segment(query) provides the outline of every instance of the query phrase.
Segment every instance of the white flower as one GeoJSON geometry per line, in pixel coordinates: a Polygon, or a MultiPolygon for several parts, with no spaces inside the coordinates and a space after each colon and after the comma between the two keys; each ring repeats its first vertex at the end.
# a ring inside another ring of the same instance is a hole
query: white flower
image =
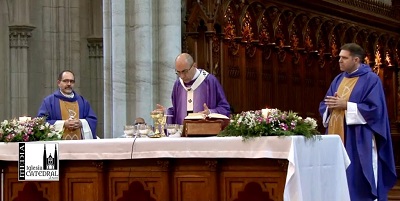
{"type": "Polygon", "coordinates": [[[5,126],[9,123],[8,120],[4,120],[1,124],[1,126],[5,126]]]}
{"type": "Polygon", "coordinates": [[[242,121],[243,119],[243,118],[241,115],[237,121],[239,125],[242,121]]]}
{"type": "Polygon", "coordinates": [[[13,125],[17,125],[18,123],[19,122],[15,119],[13,119],[13,121],[12,119],[10,123],[13,125]]]}
{"type": "Polygon", "coordinates": [[[304,121],[309,124],[311,125],[312,129],[315,129],[317,127],[317,123],[315,119],[308,117],[304,120],[304,121]]]}
{"type": "Polygon", "coordinates": [[[18,125],[14,130],[16,133],[22,133],[25,129],[26,128],[22,125],[18,125]]]}
{"type": "Polygon", "coordinates": [[[55,133],[53,132],[49,132],[48,135],[48,137],[52,137],[55,133]]]}

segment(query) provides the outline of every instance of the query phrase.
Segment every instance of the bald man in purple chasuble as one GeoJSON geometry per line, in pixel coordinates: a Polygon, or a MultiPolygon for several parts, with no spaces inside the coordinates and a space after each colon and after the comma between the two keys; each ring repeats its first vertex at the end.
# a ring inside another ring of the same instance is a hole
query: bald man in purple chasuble
{"type": "MultiPolygon", "coordinates": [[[[230,113],[230,106],[226,99],[223,89],[219,82],[215,76],[202,69],[198,69],[196,64],[193,59],[192,56],[186,53],[179,54],[175,61],[175,72],[179,77],[174,84],[171,99],[172,97],[172,107],[168,108],[167,115],[171,115],[167,118],[167,123],[183,124],[184,118],[190,113],[205,113],[203,114],[217,113],[225,115],[229,117],[230,113]]],[[[164,106],[157,104],[157,110],[165,111],[164,106]]]]}

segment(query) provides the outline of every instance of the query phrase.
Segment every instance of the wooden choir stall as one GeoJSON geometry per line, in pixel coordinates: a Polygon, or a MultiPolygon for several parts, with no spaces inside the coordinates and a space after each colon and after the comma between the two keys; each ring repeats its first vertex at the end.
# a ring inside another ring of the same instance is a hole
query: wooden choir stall
{"type": "Polygon", "coordinates": [[[0,143],[0,158],[2,170],[2,195],[4,201],[159,201],[259,201],[319,201],[323,200],[338,201],[350,200],[348,190],[345,171],[350,162],[346,152],[338,136],[325,136],[312,140],[305,140],[301,135],[291,137],[264,137],[244,140],[240,137],[160,138],[156,139],[146,138],[132,138],[68,141],[59,141],[59,181],[41,181],[19,182],[17,166],[18,154],[18,143],[0,143]]]}

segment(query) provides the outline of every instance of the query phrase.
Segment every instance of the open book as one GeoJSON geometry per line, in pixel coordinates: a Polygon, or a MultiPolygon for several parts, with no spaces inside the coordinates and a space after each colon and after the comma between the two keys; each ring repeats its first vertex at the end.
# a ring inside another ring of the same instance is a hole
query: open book
{"type": "Polygon", "coordinates": [[[226,115],[216,113],[212,113],[208,115],[207,115],[200,113],[189,113],[189,115],[184,118],[187,119],[193,119],[191,120],[200,119],[212,118],[215,119],[229,119],[229,117],[225,116],[226,115]]]}

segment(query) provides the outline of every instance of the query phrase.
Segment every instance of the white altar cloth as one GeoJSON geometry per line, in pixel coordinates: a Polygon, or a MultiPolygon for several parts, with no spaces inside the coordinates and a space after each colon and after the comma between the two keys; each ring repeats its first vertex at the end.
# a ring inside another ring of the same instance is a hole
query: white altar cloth
{"type": "MultiPolygon", "coordinates": [[[[350,201],[346,177],[346,169],[350,163],[347,153],[338,135],[323,135],[321,139],[313,140],[305,140],[302,136],[280,137],[264,137],[251,139],[243,141],[241,137],[215,137],[193,138],[160,138],[156,139],[146,138],[130,138],[83,140],[77,141],[73,140],[67,141],[59,141],[59,156],[60,160],[110,160],[156,158],[262,158],[285,159],[289,160],[284,195],[284,201],[350,201]]],[[[0,143],[0,161],[17,161],[18,157],[18,143],[0,143]]]]}

